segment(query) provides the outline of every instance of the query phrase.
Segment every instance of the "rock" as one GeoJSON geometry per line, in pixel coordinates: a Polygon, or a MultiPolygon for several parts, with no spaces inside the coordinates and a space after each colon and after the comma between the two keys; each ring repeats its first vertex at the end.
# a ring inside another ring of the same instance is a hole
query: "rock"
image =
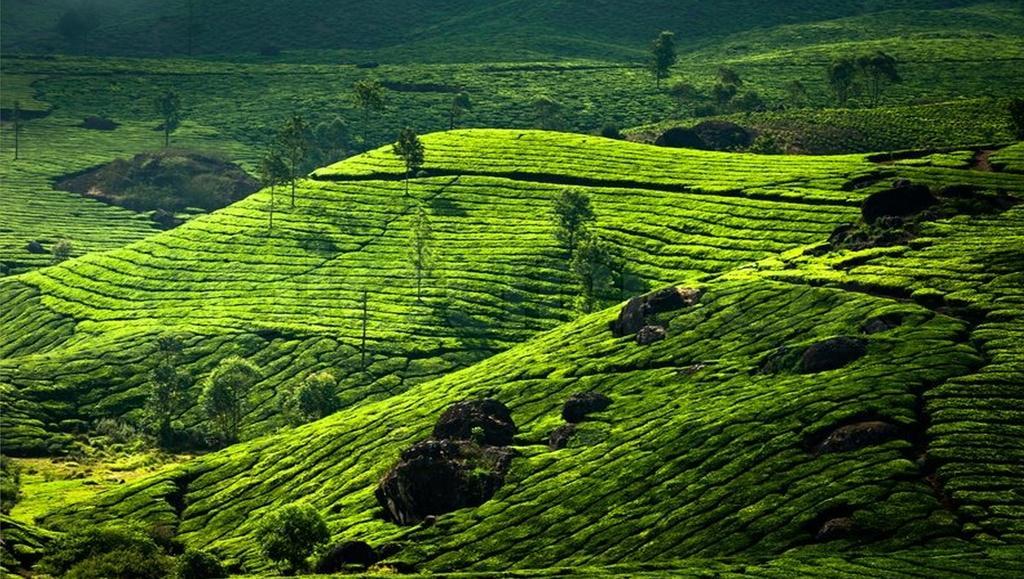
{"type": "Polygon", "coordinates": [[[803,352],[800,361],[799,368],[801,373],[814,373],[837,369],[843,367],[866,354],[866,341],[862,339],[843,336],[839,336],[822,341],[812,345],[803,352]]]}
{"type": "Polygon", "coordinates": [[[692,288],[682,288],[673,286],[647,294],[631,298],[622,308],[617,319],[612,325],[613,334],[618,337],[634,334],[647,324],[647,318],[656,314],[683,308],[696,304],[700,297],[700,291],[692,288]]]}
{"type": "Polygon", "coordinates": [[[862,216],[867,223],[873,224],[880,218],[884,216],[895,217],[908,217],[921,212],[937,204],[938,200],[933,196],[928,187],[921,185],[906,185],[876,193],[868,197],[862,205],[862,216]]]}
{"type": "Polygon", "coordinates": [[[895,425],[884,421],[874,420],[854,423],[836,428],[817,446],[817,452],[822,453],[843,452],[855,450],[864,447],[883,443],[898,438],[901,430],[895,425]]]}
{"type": "Polygon", "coordinates": [[[848,517],[840,517],[827,520],[821,527],[815,535],[815,539],[822,542],[840,539],[850,535],[853,530],[854,526],[853,520],[848,517]]]}
{"type": "Polygon", "coordinates": [[[385,512],[385,518],[400,525],[411,525],[419,523],[429,516],[447,513],[461,508],[478,506],[490,499],[502,484],[515,452],[510,449],[497,447],[482,447],[469,441],[428,440],[417,444],[402,453],[399,462],[388,471],[378,484],[375,495],[385,512]]]}
{"type": "Polygon", "coordinates": [[[420,526],[424,528],[428,528],[434,526],[437,521],[437,517],[434,515],[428,515],[421,521],[420,526]]]}
{"type": "Polygon", "coordinates": [[[660,326],[647,325],[639,330],[636,335],[636,342],[640,345],[649,345],[667,338],[667,332],[664,327],[660,326]]]}
{"type": "Polygon", "coordinates": [[[108,131],[112,131],[119,127],[119,123],[113,121],[107,118],[96,116],[89,116],[84,119],[80,126],[82,128],[93,130],[108,131]]]}
{"type": "Polygon", "coordinates": [[[898,178],[893,181],[892,186],[893,189],[904,189],[908,188],[912,186],[912,182],[908,179],[904,178],[898,178]]]}
{"type": "Polygon", "coordinates": [[[29,253],[34,254],[42,254],[47,253],[45,249],[40,242],[33,240],[27,244],[26,249],[29,253]]]}
{"type": "MultiPolygon", "coordinates": [[[[562,425],[554,429],[550,434],[548,440],[548,446],[553,450],[559,450],[567,447],[569,442],[576,431],[576,425],[571,423],[562,425]]],[[[563,410],[563,416],[565,411],[563,410]]]]}
{"type": "Polygon", "coordinates": [[[897,327],[902,324],[902,317],[900,314],[892,313],[877,316],[866,321],[862,326],[862,332],[866,334],[871,334],[883,332],[897,327]]]}
{"type": "Polygon", "coordinates": [[[655,141],[655,145],[663,147],[676,148],[701,149],[705,146],[699,135],[692,129],[677,127],[673,127],[663,132],[655,141]]]}
{"type": "Polygon", "coordinates": [[[442,414],[435,425],[433,433],[434,438],[448,440],[473,440],[475,427],[482,430],[482,440],[475,441],[484,445],[503,446],[512,444],[513,438],[518,430],[512,419],[509,409],[502,403],[492,399],[466,400],[452,405],[442,414]]]}
{"type": "Polygon", "coordinates": [[[587,392],[574,394],[569,398],[563,406],[562,415],[563,419],[569,423],[577,423],[583,421],[587,415],[596,412],[600,412],[608,408],[611,404],[611,399],[605,395],[597,392],[587,392]]]}
{"type": "Polygon", "coordinates": [[[348,566],[355,566],[368,567],[378,562],[380,558],[370,545],[362,541],[346,541],[329,546],[317,562],[315,569],[316,573],[337,573],[342,571],[348,566]]]}

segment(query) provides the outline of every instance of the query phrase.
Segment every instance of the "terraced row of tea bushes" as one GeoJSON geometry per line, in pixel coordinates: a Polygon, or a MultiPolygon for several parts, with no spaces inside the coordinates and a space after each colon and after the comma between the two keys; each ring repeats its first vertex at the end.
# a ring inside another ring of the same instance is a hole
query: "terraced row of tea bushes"
{"type": "MultiPolygon", "coordinates": [[[[0,171],[4,194],[0,198],[0,263],[4,274],[14,274],[49,265],[53,258],[51,251],[59,240],[68,240],[72,245],[72,256],[117,248],[159,232],[148,214],[136,213],[75,194],[53,190],[52,183],[57,177],[140,152],[159,148],[162,144],[162,135],[143,123],[127,123],[112,131],[89,130],[79,126],[83,119],[60,115],[27,122],[21,131],[19,160],[13,161],[13,135],[5,122],[0,153],[4,158],[0,171]],[[29,248],[31,242],[39,243],[39,247],[29,248]]],[[[221,151],[242,159],[250,159],[245,150],[211,129],[187,122],[175,136],[175,144],[202,149],[221,151]]]]}
{"type": "MultiPolygon", "coordinates": [[[[500,167],[480,163],[481,175],[448,175],[413,179],[408,197],[396,174],[369,180],[332,175],[332,180],[301,181],[294,210],[285,187],[277,190],[273,232],[269,230],[270,191],[118,251],[91,255],[8,281],[3,290],[19,307],[7,320],[0,379],[18,389],[22,412],[5,423],[12,451],[37,453],[67,441],[61,422],[129,414],[141,404],[157,335],[176,332],[186,336],[188,364],[199,377],[229,353],[250,357],[265,371],[247,421],[250,436],[276,424],[278,391],[318,370],[336,370],[346,404],[385,396],[479,360],[570,318],[574,288],[551,219],[553,199],[568,186],[551,180],[514,179],[500,167]],[[417,206],[426,207],[434,231],[436,266],[425,280],[422,300],[417,299],[415,278],[407,259],[412,218],[417,206]],[[362,368],[362,291],[368,292],[366,368],[362,368]],[[39,420],[49,425],[50,435],[40,433],[39,420]]],[[[583,148],[572,135],[532,133],[517,141],[515,132],[468,131],[426,137],[432,160],[445,149],[460,167],[459,148],[479,137],[476,146],[494,147],[494,160],[513,154],[527,160],[533,148],[546,142],[550,167],[541,168],[572,182],[574,172],[601,166],[599,154],[608,146],[604,186],[586,186],[599,216],[598,230],[625,263],[634,282],[617,300],[643,285],[665,284],[677,275],[700,276],[721,272],[826,237],[836,224],[856,218],[855,192],[832,191],[874,165],[854,159],[795,159],[790,165],[773,158],[739,157],[731,165],[724,157],[593,139],[583,148]],[[726,181],[748,188],[709,193],[726,181]],[[577,161],[557,166],[557,153],[577,161]],[[645,161],[639,150],[651,151],[656,157],[645,161]],[[618,146],[635,157],[615,156],[618,146]]],[[[332,168],[336,173],[354,173],[385,155],[379,152],[332,168]]],[[[187,427],[202,422],[197,407],[180,417],[187,427]]]]}
{"type": "Polygon", "coordinates": [[[326,515],[335,537],[401,546],[395,558],[429,571],[530,569],[558,563],[582,567],[701,558],[765,558],[795,549],[828,558],[866,548],[884,554],[923,544],[956,546],[959,539],[1019,544],[1023,512],[1012,482],[1021,477],[1014,434],[1021,423],[1020,315],[1022,302],[1019,262],[1024,213],[1018,208],[990,217],[959,217],[929,225],[913,244],[884,251],[807,257],[799,249],[723,275],[684,282],[704,291],[698,305],[661,317],[669,338],[648,347],[637,345],[632,337],[615,339],[607,328],[619,310],[604,311],[554,330],[472,367],[380,401],[363,404],[293,431],[252,441],[200,459],[167,476],[152,479],[46,518],[57,527],[123,516],[177,525],[183,541],[207,545],[246,571],[265,568],[251,537],[261,513],[302,497],[326,515]],[[373,486],[401,449],[426,436],[439,412],[457,400],[487,396],[508,404],[520,429],[512,471],[495,498],[482,506],[445,515],[429,528],[400,529],[378,518],[373,486]],[[834,336],[853,336],[866,343],[866,355],[841,368],[812,373],[766,369],[763,361],[784,346],[795,352],[834,336]],[[571,393],[593,389],[612,397],[612,407],[582,425],[581,443],[554,452],[546,446],[547,433],[560,424],[559,408],[571,393]],[[845,451],[815,452],[810,443],[839,426],[866,419],[885,420],[900,433],[887,440],[845,451]],[[813,538],[831,517],[849,517],[853,530],[835,539],[813,538]],[[881,316],[898,318],[896,326],[865,335],[865,323],[881,316]],[[174,510],[163,498],[184,492],[184,509],[174,510]],[[977,308],[990,312],[980,323],[969,312],[977,308]]]}

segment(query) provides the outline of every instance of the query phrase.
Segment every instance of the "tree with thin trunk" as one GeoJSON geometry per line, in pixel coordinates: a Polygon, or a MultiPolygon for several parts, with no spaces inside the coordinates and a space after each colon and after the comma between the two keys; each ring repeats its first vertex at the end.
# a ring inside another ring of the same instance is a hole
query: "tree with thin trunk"
{"type": "Polygon", "coordinates": [[[587,229],[596,219],[589,196],[583,191],[578,189],[566,189],[555,199],[553,216],[556,227],[556,237],[568,254],[568,261],[572,262],[577,245],[587,229]]]}
{"type": "Polygon", "coordinates": [[[385,90],[382,84],[378,81],[374,79],[364,79],[356,82],[353,86],[353,98],[357,107],[361,109],[363,114],[363,122],[364,140],[368,143],[370,139],[370,115],[375,112],[379,113],[384,111],[386,106],[385,90]]]}
{"type": "Polygon", "coordinates": [[[291,186],[291,206],[295,208],[296,196],[296,183],[300,173],[300,169],[304,159],[310,148],[310,141],[309,130],[302,116],[294,113],[278,133],[277,144],[287,167],[287,176],[291,186]]]}
{"type": "Polygon", "coordinates": [[[453,97],[449,112],[449,130],[455,130],[456,122],[461,115],[472,108],[472,103],[468,94],[464,92],[460,92],[453,97]]]}
{"type": "Polygon", "coordinates": [[[653,42],[651,46],[651,54],[649,67],[656,80],[656,87],[660,90],[661,81],[669,77],[671,68],[675,65],[678,59],[675,46],[674,33],[667,31],[663,31],[659,35],[653,42]]]}
{"type": "Polygon", "coordinates": [[[176,93],[169,90],[155,100],[155,107],[162,120],[162,126],[165,138],[164,145],[165,148],[169,146],[170,135],[180,126],[181,117],[180,106],[180,100],[176,93]]]}
{"type": "Polygon", "coordinates": [[[361,370],[365,370],[366,366],[366,352],[367,336],[368,314],[368,292],[364,289],[361,294],[360,304],[361,314],[361,341],[360,350],[361,370]]]}
{"type": "Polygon", "coordinates": [[[191,374],[184,368],[182,355],[184,348],[182,341],[177,336],[162,336],[157,341],[157,350],[156,354],[157,364],[151,374],[149,393],[145,407],[145,418],[160,445],[166,448],[171,445],[173,438],[172,418],[184,410],[185,396],[188,389],[193,383],[191,374]]]}
{"type": "Polygon", "coordinates": [[[580,293],[576,308],[583,313],[589,313],[595,310],[601,299],[605,297],[611,285],[613,275],[612,268],[612,257],[607,247],[597,235],[587,232],[578,243],[576,252],[570,263],[570,270],[579,285],[580,293]]]}
{"type": "Polygon", "coordinates": [[[21,121],[20,119],[21,115],[20,101],[15,101],[12,118],[14,135],[14,160],[18,160],[19,156],[21,121]]]}
{"type": "Polygon", "coordinates": [[[855,87],[857,74],[857,67],[855,62],[849,58],[843,58],[833,61],[830,65],[827,72],[828,82],[839,106],[845,106],[853,92],[855,87]]]}
{"type": "Polygon", "coordinates": [[[417,296],[417,301],[422,301],[422,282],[424,277],[430,274],[434,266],[433,243],[433,231],[427,214],[424,208],[420,205],[414,219],[411,231],[409,258],[416,278],[417,296]]]}
{"type": "Polygon", "coordinates": [[[275,148],[267,152],[261,160],[260,169],[260,176],[263,187],[270,187],[269,224],[268,229],[272,234],[273,228],[273,224],[276,201],[275,193],[277,185],[286,182],[289,176],[288,168],[279,151],[275,148]]]}
{"type": "Polygon", "coordinates": [[[232,356],[221,361],[205,381],[199,403],[205,411],[217,439],[225,445],[237,441],[242,419],[247,409],[250,390],[260,378],[259,370],[250,362],[237,356],[232,356]]]}
{"type": "Polygon", "coordinates": [[[859,57],[856,62],[857,70],[867,89],[871,107],[878,106],[885,88],[889,85],[900,83],[902,80],[898,72],[896,58],[880,51],[873,54],[859,57]]]}
{"type": "Polygon", "coordinates": [[[409,193],[409,183],[412,173],[424,164],[424,146],[414,131],[410,128],[406,128],[401,131],[397,142],[392,145],[392,152],[403,160],[405,167],[405,190],[407,196],[409,193]]]}

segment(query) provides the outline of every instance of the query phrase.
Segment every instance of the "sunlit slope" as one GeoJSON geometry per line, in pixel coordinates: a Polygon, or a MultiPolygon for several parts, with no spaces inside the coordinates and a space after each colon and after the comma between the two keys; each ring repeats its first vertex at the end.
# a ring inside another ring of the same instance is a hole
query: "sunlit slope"
{"type": "MultiPolygon", "coordinates": [[[[9,307],[2,314],[0,380],[18,391],[7,399],[19,408],[4,415],[9,452],[40,452],[69,438],[55,431],[76,428],[61,421],[125,415],[140,405],[157,336],[169,332],[186,336],[188,365],[198,377],[230,353],[248,356],[265,372],[249,416],[250,434],[262,432],[277,409],[275,392],[317,369],[334,368],[342,379],[346,403],[393,394],[411,385],[481,359],[571,317],[568,305],[576,291],[554,234],[552,200],[567,187],[581,187],[591,195],[598,215],[598,229],[628,266],[632,281],[625,294],[685,276],[697,277],[725,271],[828,236],[837,224],[855,220],[863,191],[844,191],[852,181],[879,169],[859,157],[781,158],[666,150],[597,138],[552,133],[480,130],[426,136],[425,176],[413,179],[406,197],[399,164],[387,147],[322,171],[320,179],[300,182],[294,209],[287,188],[277,188],[273,233],[269,229],[269,191],[118,251],[96,254],[1,282],[9,307]],[[413,212],[425,206],[434,230],[436,267],[424,281],[423,299],[418,301],[408,251],[413,212]],[[367,368],[361,368],[362,291],[368,292],[367,368]]],[[[962,172],[966,178],[1000,182],[1010,176],[962,172]]],[[[200,416],[192,410],[181,418],[186,425],[198,423],[200,416]]]]}
{"type": "Polygon", "coordinates": [[[952,560],[905,548],[949,549],[964,562],[982,545],[1003,545],[1003,572],[1011,573],[1024,541],[1024,500],[1016,490],[1024,475],[1019,433],[1024,415],[1022,403],[1024,212],[1019,206],[998,214],[958,217],[929,224],[910,245],[815,256],[798,249],[722,275],[678,280],[703,291],[698,305],[663,315],[669,338],[648,347],[611,335],[608,324],[618,313],[617,307],[570,323],[472,367],[383,400],[354,407],[305,427],[252,441],[200,459],[170,475],[155,478],[47,518],[47,523],[65,526],[124,517],[175,525],[186,543],[207,546],[244,570],[264,569],[252,533],[263,512],[293,500],[308,500],[324,513],[336,538],[400,544],[395,558],[427,571],[524,569],[563,566],[636,565],[699,557],[758,563],[785,553],[799,556],[812,568],[864,572],[864,567],[843,558],[867,549],[877,557],[867,568],[905,572],[907,557],[924,557],[926,566],[952,560]],[[480,507],[444,515],[430,528],[403,529],[381,520],[372,489],[402,449],[427,435],[442,409],[466,397],[493,397],[508,404],[521,431],[511,473],[494,499],[480,507]],[[782,346],[794,351],[838,335],[866,340],[866,355],[841,368],[811,373],[766,367],[764,362],[782,346]],[[582,426],[577,443],[557,452],[546,447],[547,433],[560,424],[559,409],[570,393],[594,389],[611,397],[613,406],[582,426]],[[814,452],[816,442],[840,425],[867,419],[894,423],[901,433],[887,441],[834,452],[814,452]],[[854,532],[836,540],[815,539],[823,522],[838,515],[852,518],[854,532]],[[884,316],[901,320],[897,326],[867,334],[866,323],[884,316]],[[802,558],[829,557],[818,565],[802,558]]]}

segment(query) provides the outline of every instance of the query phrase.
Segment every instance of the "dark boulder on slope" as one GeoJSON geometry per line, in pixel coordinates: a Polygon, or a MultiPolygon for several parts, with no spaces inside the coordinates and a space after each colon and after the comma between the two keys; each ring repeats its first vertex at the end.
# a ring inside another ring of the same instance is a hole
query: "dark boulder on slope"
{"type": "Polygon", "coordinates": [[[595,392],[576,393],[570,397],[563,406],[562,415],[563,419],[570,423],[577,423],[583,421],[589,414],[602,411],[608,408],[611,404],[611,399],[605,395],[595,392]]]}
{"type": "Polygon", "coordinates": [[[612,330],[616,338],[636,333],[647,324],[648,318],[657,314],[684,308],[696,304],[700,296],[700,290],[676,287],[674,286],[632,298],[623,306],[616,321],[612,323],[612,330]]]}
{"type": "Polygon", "coordinates": [[[866,341],[862,339],[843,336],[838,336],[811,345],[802,354],[799,365],[800,373],[814,373],[837,369],[847,365],[863,356],[867,353],[866,341]]]}
{"type": "Polygon", "coordinates": [[[663,326],[647,325],[640,329],[636,335],[636,342],[640,345],[649,345],[667,338],[667,331],[663,326]]]}
{"type": "Polygon", "coordinates": [[[362,541],[346,541],[340,543],[336,543],[328,547],[318,560],[315,569],[316,573],[337,573],[343,571],[348,566],[368,567],[374,564],[379,560],[379,556],[370,545],[362,541]]]}
{"type": "Polygon", "coordinates": [[[823,453],[846,452],[869,446],[883,443],[900,437],[900,429],[896,425],[880,420],[872,420],[859,422],[838,427],[826,436],[817,446],[816,452],[823,453]]]}
{"type": "Polygon", "coordinates": [[[862,216],[865,222],[873,224],[883,217],[908,217],[922,212],[937,204],[938,200],[926,186],[911,184],[905,181],[896,183],[894,188],[882,191],[869,196],[862,206],[862,216]]]}
{"type": "Polygon", "coordinates": [[[436,439],[459,440],[474,440],[474,429],[479,428],[482,433],[482,440],[475,440],[480,444],[496,446],[504,446],[512,444],[513,438],[518,430],[512,419],[510,410],[501,402],[491,399],[467,400],[452,405],[442,414],[435,425],[433,435],[436,439]]]}

